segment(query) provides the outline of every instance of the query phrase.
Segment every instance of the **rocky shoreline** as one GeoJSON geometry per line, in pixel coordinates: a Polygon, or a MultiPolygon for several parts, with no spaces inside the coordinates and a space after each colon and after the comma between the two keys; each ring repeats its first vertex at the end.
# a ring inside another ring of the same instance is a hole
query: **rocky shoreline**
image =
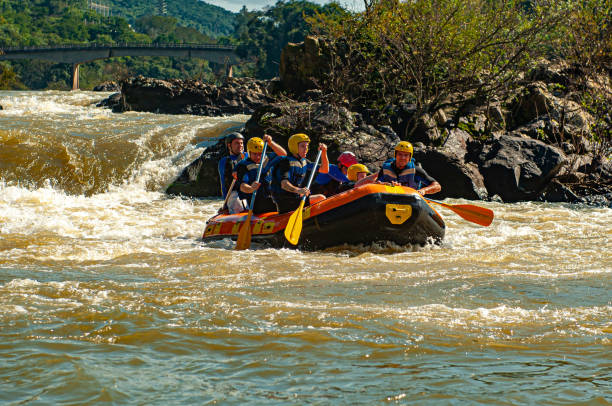
{"type": "MultiPolygon", "coordinates": [[[[506,202],[537,201],[583,203],[612,207],[612,162],[586,137],[593,125],[593,118],[576,100],[576,94],[561,91],[574,72],[566,66],[543,62],[533,70],[511,100],[472,106],[462,110],[441,110],[432,116],[420,117],[409,140],[415,145],[415,160],[443,185],[443,190],[434,198],[464,198],[474,200],[494,200],[506,202]],[[484,130],[486,119],[495,121],[496,129],[485,138],[484,130]],[[561,125],[567,141],[556,139],[561,125]]],[[[344,150],[352,151],[372,170],[377,170],[388,157],[392,156],[393,147],[406,132],[406,127],[415,123],[413,119],[414,107],[410,105],[392,106],[386,109],[387,123],[371,119],[367,111],[350,111],[346,104],[329,102],[311,79],[312,69],[304,71],[291,62],[297,58],[312,60],[320,57],[316,50],[316,41],[309,37],[306,44],[291,44],[282,54],[280,79],[266,81],[243,78],[227,78],[220,86],[189,80],[160,80],[141,77],[129,78],[121,83],[121,92],[100,103],[118,112],[131,110],[176,114],[221,115],[244,114],[251,115],[244,128],[245,137],[260,136],[265,132],[283,145],[293,132],[307,132],[315,143],[325,142],[328,146],[331,162],[344,150]]],[[[168,194],[198,197],[219,195],[216,165],[225,147],[220,143],[205,150],[167,189],[168,194]]]]}

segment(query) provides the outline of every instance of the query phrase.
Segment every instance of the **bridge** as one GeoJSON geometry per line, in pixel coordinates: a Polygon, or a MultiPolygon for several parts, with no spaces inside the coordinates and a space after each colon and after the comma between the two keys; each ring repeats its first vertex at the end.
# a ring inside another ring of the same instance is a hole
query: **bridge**
{"type": "Polygon", "coordinates": [[[79,90],[79,65],[91,61],[116,57],[131,56],[155,56],[200,58],[221,64],[227,64],[231,73],[231,66],[237,63],[239,59],[235,52],[236,47],[213,44],[136,44],[127,43],[123,44],[111,44],[63,45],[35,47],[10,47],[0,48],[0,60],[37,59],[46,60],[55,62],[72,64],[72,90],[79,90]]]}

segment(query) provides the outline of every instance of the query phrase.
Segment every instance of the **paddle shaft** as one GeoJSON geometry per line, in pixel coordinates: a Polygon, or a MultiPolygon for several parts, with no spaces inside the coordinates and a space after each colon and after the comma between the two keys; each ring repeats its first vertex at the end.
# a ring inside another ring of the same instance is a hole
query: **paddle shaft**
{"type": "MultiPolygon", "coordinates": [[[[289,218],[284,234],[286,238],[291,244],[295,245],[298,243],[302,228],[302,210],[305,204],[306,194],[302,198],[298,207],[289,218]]],[[[309,179],[307,184],[306,189],[309,189],[315,174],[317,170],[317,166],[319,162],[322,153],[320,149],[316,159],[309,179]]]]}
{"type": "Polygon", "coordinates": [[[222,208],[225,208],[226,206],[230,195],[236,182],[236,178],[234,178],[226,195],[222,208]]]}
{"type": "MultiPolygon", "coordinates": [[[[265,156],[267,148],[267,142],[264,144],[262,153],[258,170],[257,176],[255,182],[259,182],[261,175],[265,158],[265,156]]],[[[253,210],[255,200],[258,189],[257,189],[253,191],[249,208],[249,211],[252,212],[253,210]]]]}
{"type": "MultiPolygon", "coordinates": [[[[253,191],[247,217],[239,232],[235,249],[240,250],[248,249],[250,247],[251,239],[251,229],[250,225],[257,191],[258,189],[253,191]]],[[[266,149],[267,151],[267,141],[263,148],[259,165],[257,176],[255,182],[259,182],[264,164],[266,149]]]]}
{"type": "MultiPolygon", "coordinates": [[[[319,162],[320,158],[322,154],[321,150],[319,150],[312,170],[307,184],[306,187],[306,189],[310,189],[311,184],[314,178],[314,176],[317,171],[317,166],[319,162]]],[[[305,194],[302,198],[304,201],[306,197],[306,195],[305,194]]]]}

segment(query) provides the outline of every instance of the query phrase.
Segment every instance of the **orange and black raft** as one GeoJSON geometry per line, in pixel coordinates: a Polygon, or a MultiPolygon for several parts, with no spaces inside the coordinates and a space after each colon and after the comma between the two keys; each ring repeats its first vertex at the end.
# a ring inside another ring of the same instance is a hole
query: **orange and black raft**
{"type": "MultiPolygon", "coordinates": [[[[445,223],[439,214],[413,189],[400,186],[391,186],[380,184],[368,184],[333,196],[310,206],[305,207],[303,213],[303,223],[298,248],[313,250],[348,244],[369,244],[375,242],[390,241],[400,245],[413,244],[439,243],[443,239],[445,231],[445,223]]],[[[275,247],[294,247],[285,239],[284,230],[292,212],[280,214],[274,212],[251,216],[252,242],[262,243],[275,247]]],[[[208,220],[203,237],[204,241],[228,238],[236,239],[243,224],[247,217],[247,212],[236,214],[220,214],[208,220]]]]}

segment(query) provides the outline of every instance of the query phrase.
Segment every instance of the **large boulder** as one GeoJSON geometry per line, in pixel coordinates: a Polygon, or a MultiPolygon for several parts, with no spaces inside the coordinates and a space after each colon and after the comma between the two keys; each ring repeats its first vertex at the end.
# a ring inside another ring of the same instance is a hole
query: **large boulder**
{"type": "Polygon", "coordinates": [[[415,159],[428,173],[442,185],[442,190],[433,197],[440,198],[465,198],[475,200],[484,199],[488,196],[483,177],[480,173],[477,165],[471,162],[467,162],[469,146],[474,143],[472,137],[464,131],[457,129],[452,129],[443,146],[439,148],[426,147],[422,144],[416,144],[414,153],[415,159]]]}
{"type": "Polygon", "coordinates": [[[93,88],[93,91],[108,92],[117,92],[121,91],[121,87],[118,82],[112,81],[106,81],[101,83],[93,88]]]}
{"type": "Polygon", "coordinates": [[[218,168],[218,163],[221,158],[226,152],[226,148],[222,140],[209,147],[203,152],[201,156],[188,165],[172,183],[166,188],[166,193],[172,195],[178,195],[188,197],[200,198],[221,195],[218,168]]]}
{"type": "Polygon", "coordinates": [[[319,85],[325,74],[330,68],[330,51],[325,41],[321,39],[308,35],[302,43],[290,43],[285,46],[281,53],[279,72],[281,81],[283,88],[293,94],[301,94],[310,89],[316,89],[319,85]]]}
{"type": "Polygon", "coordinates": [[[238,114],[252,114],[257,108],[271,100],[267,87],[269,82],[246,78],[227,78],[220,86],[196,80],[164,80],[148,78],[138,76],[125,79],[121,85],[121,102],[112,109],[116,111],[142,111],[169,114],[189,114],[215,116],[238,114]]]}
{"type": "Polygon", "coordinates": [[[483,144],[477,158],[479,165],[480,172],[483,176],[485,185],[490,196],[497,195],[507,202],[512,202],[528,200],[533,200],[543,191],[546,186],[559,172],[566,162],[566,157],[560,150],[537,140],[527,138],[504,135],[497,135],[483,144]]]}

